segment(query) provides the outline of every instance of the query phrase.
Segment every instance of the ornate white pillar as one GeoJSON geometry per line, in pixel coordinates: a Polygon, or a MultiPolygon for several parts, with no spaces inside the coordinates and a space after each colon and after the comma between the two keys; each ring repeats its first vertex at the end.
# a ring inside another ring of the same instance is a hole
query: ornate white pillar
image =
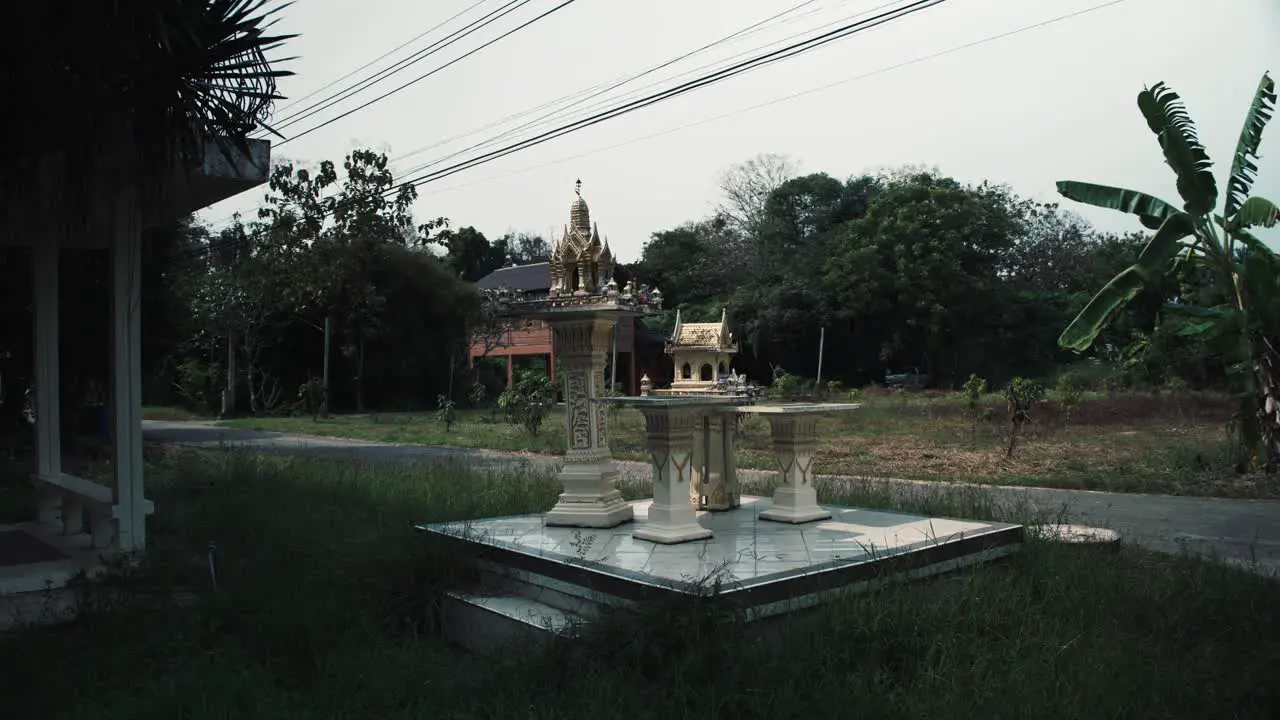
{"type": "Polygon", "coordinates": [[[653,500],[648,512],[648,521],[638,525],[633,534],[635,538],[665,544],[672,544],[709,538],[713,532],[698,524],[695,512],[688,499],[693,478],[693,455],[695,427],[699,426],[706,411],[659,404],[638,406],[645,418],[647,443],[653,465],[653,500]]]}
{"type": "MultiPolygon", "coordinates": [[[[47,479],[61,476],[59,320],[59,251],[56,237],[37,243],[32,250],[34,329],[34,355],[36,474],[47,479]]],[[[39,522],[51,528],[59,528],[63,518],[62,495],[53,488],[43,483],[37,483],[37,515],[39,522]]],[[[11,402],[21,403],[23,387],[11,387],[11,402]]]]}
{"type": "Polygon", "coordinates": [[[117,202],[116,227],[110,242],[112,375],[111,394],[111,433],[113,441],[113,467],[115,479],[115,505],[113,510],[117,524],[117,548],[124,553],[141,552],[146,546],[146,517],[149,513],[149,502],[144,498],[143,477],[143,445],[141,429],[141,232],[136,194],[126,189],[117,202]]]}
{"type": "Polygon", "coordinates": [[[761,519],[790,523],[802,523],[831,518],[831,513],[818,505],[816,493],[811,482],[811,472],[813,457],[813,449],[816,443],[818,414],[765,414],[771,426],[772,446],[781,469],[780,484],[774,494],[772,507],[760,513],[761,519]]]}
{"type": "Polygon", "coordinates": [[[555,336],[555,346],[562,371],[566,413],[567,451],[564,464],[558,476],[564,488],[557,503],[544,517],[547,525],[602,528],[614,527],[633,518],[633,507],[624,501],[616,487],[618,472],[612,460],[608,442],[606,408],[590,401],[603,395],[605,362],[615,318],[592,315],[578,318],[548,319],[555,336]]]}

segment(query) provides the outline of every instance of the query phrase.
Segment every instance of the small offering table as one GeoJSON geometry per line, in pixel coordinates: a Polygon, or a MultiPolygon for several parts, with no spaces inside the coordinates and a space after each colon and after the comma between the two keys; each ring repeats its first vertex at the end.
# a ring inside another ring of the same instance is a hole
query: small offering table
{"type": "MultiPolygon", "coordinates": [[[[647,446],[653,464],[653,502],[649,509],[647,522],[638,525],[632,535],[636,538],[664,544],[673,544],[708,538],[713,533],[698,523],[694,506],[690,501],[695,462],[695,444],[702,445],[705,441],[695,439],[695,430],[703,429],[705,418],[721,419],[720,411],[737,407],[740,399],[729,397],[649,397],[596,398],[594,402],[637,408],[645,417],[647,446]]],[[[726,453],[708,453],[700,447],[697,460],[706,460],[708,466],[719,465],[714,471],[707,467],[705,476],[723,477],[726,453]]]]}
{"type": "Polygon", "coordinates": [[[772,507],[759,513],[761,519],[790,523],[803,523],[832,518],[831,512],[819,506],[811,480],[813,449],[817,439],[817,421],[823,416],[856,410],[862,406],[855,404],[827,403],[790,403],[786,404],[744,406],[736,408],[736,412],[762,415],[770,424],[773,449],[781,468],[780,485],[774,494],[772,507]]]}

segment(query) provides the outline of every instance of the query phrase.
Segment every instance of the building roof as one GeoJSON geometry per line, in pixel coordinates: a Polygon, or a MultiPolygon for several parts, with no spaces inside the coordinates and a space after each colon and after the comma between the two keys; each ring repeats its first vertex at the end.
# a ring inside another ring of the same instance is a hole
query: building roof
{"type": "Polygon", "coordinates": [[[551,274],[549,261],[531,264],[506,267],[498,269],[477,281],[476,286],[482,289],[495,289],[501,287],[506,287],[519,292],[546,291],[551,287],[551,274]]]}

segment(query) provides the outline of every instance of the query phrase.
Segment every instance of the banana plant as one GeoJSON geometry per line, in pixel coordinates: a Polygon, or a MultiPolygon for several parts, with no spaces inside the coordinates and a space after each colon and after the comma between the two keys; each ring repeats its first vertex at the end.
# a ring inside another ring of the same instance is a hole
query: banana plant
{"type": "Polygon", "coordinates": [[[1255,93],[1236,147],[1220,213],[1219,194],[1210,159],[1180,96],[1162,82],[1140,92],[1136,102],[1175,176],[1181,207],[1143,192],[1077,181],[1058,181],[1058,193],[1072,200],[1135,215],[1141,224],[1154,232],[1136,260],[1104,286],[1060,335],[1059,346],[1078,351],[1087,350],[1110,319],[1145,287],[1151,287],[1183,262],[1208,270],[1217,293],[1228,300],[1207,308],[1172,302],[1165,308],[1196,318],[1183,329],[1184,334],[1210,333],[1223,343],[1232,391],[1239,403],[1235,419],[1245,467],[1261,462],[1269,472],[1280,465],[1280,355],[1275,344],[1280,336],[1280,258],[1249,231],[1254,227],[1273,227],[1280,218],[1280,210],[1273,201],[1249,194],[1257,174],[1258,150],[1264,128],[1272,116],[1276,101],[1275,82],[1264,72],[1255,93]]]}

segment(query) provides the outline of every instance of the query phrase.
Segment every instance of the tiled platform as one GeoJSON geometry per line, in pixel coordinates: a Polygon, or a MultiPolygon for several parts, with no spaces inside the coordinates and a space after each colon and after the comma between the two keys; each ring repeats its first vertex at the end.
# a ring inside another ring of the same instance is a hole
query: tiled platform
{"type": "Polygon", "coordinates": [[[545,526],[539,514],[420,526],[431,538],[444,543],[462,543],[450,549],[467,553],[526,578],[536,577],[559,586],[588,588],[618,601],[637,601],[667,593],[706,595],[711,584],[718,579],[718,597],[736,599],[768,616],[799,604],[810,606],[829,593],[885,576],[919,577],[982,562],[1016,552],[1024,538],[1022,526],[966,520],[934,518],[858,508],[830,507],[832,519],[797,525],[760,520],[758,514],[772,505],[769,499],[745,497],[741,508],[719,513],[698,512],[698,522],[715,533],[711,539],[674,545],[660,545],[631,537],[637,523],[645,522],[650,501],[634,502],[636,521],[605,530],[545,526]]]}

